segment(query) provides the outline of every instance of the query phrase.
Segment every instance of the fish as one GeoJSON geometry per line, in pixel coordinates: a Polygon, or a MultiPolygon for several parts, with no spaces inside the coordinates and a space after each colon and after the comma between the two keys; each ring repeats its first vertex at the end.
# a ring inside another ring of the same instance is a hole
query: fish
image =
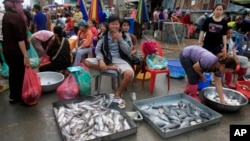
{"type": "Polygon", "coordinates": [[[186,101],[181,100],[176,103],[178,104],[167,105],[161,104],[163,105],[154,105],[154,103],[150,104],[151,103],[147,104],[141,106],[140,109],[144,115],[145,116],[157,127],[162,131],[165,132],[169,132],[174,130],[188,127],[205,122],[211,119],[212,118],[211,114],[207,112],[202,110],[195,105],[187,101],[186,101]]]}
{"type": "Polygon", "coordinates": [[[190,122],[187,120],[183,121],[180,125],[180,129],[181,128],[189,127],[190,126],[190,122]]]}
{"type": "MultiPolygon", "coordinates": [[[[224,94],[224,99],[225,103],[229,105],[233,105],[237,106],[241,104],[240,101],[233,96],[228,96],[224,94]]],[[[211,93],[213,94],[208,94],[206,95],[208,99],[210,99],[212,101],[220,103],[220,99],[217,93],[211,93]]]]}
{"type": "Polygon", "coordinates": [[[105,107],[105,104],[108,99],[103,96],[98,96],[90,100],[84,100],[80,102],[76,103],[69,103],[58,107],[54,107],[53,110],[58,124],[61,130],[63,136],[65,140],[70,141],[75,141],[90,140],[94,139],[111,134],[124,131],[130,129],[131,127],[127,120],[118,110],[110,108],[105,107]]]}

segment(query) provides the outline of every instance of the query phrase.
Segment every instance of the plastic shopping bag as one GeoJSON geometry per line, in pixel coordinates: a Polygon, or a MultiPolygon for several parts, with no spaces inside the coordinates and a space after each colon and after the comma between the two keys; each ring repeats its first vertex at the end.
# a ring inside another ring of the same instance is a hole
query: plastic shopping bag
{"type": "Polygon", "coordinates": [[[2,59],[3,63],[1,65],[1,70],[2,68],[1,72],[1,76],[5,77],[9,77],[9,68],[5,60],[4,56],[2,52],[0,52],[0,55],[2,59]]]}
{"type": "Polygon", "coordinates": [[[46,53],[40,58],[40,67],[51,63],[50,58],[46,53]]]}
{"type": "Polygon", "coordinates": [[[40,79],[35,71],[30,67],[26,67],[25,70],[24,78],[23,82],[22,93],[22,98],[25,103],[29,105],[32,105],[36,103],[39,99],[41,95],[41,91],[42,92],[40,79]]]}
{"type": "Polygon", "coordinates": [[[62,84],[58,87],[56,91],[58,95],[60,100],[65,100],[72,99],[78,96],[79,94],[79,88],[75,78],[73,74],[69,74],[62,84]]]}
{"type": "Polygon", "coordinates": [[[77,81],[80,91],[80,95],[90,95],[91,93],[91,77],[90,73],[85,70],[82,68],[81,67],[81,71],[75,72],[77,74],[75,74],[77,81]]]}
{"type": "Polygon", "coordinates": [[[28,55],[30,59],[30,63],[32,68],[34,68],[38,67],[40,63],[40,59],[37,53],[32,44],[30,44],[30,47],[28,51],[28,55]]]}
{"type": "Polygon", "coordinates": [[[167,59],[158,55],[154,54],[150,54],[152,55],[147,55],[146,59],[146,63],[149,68],[152,69],[163,69],[167,67],[167,59]]]}

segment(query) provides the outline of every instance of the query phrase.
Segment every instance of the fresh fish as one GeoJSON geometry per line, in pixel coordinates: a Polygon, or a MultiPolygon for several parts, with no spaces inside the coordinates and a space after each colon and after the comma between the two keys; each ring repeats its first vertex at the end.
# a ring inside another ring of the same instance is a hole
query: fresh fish
{"type": "Polygon", "coordinates": [[[104,107],[105,105],[106,98],[102,96],[98,96],[91,100],[86,100],[79,103],[72,103],[66,104],[57,108],[53,108],[55,115],[57,121],[65,140],[70,141],[77,141],[90,140],[94,139],[114,133],[123,131],[131,128],[127,121],[119,111],[112,109],[104,107]]]}
{"type": "Polygon", "coordinates": [[[190,126],[190,122],[187,120],[185,120],[181,123],[180,128],[190,127],[188,126],[190,126]]]}
{"type": "Polygon", "coordinates": [[[101,137],[106,136],[111,134],[113,133],[101,131],[96,131],[92,133],[93,135],[97,137],[101,137]]]}
{"type": "MultiPolygon", "coordinates": [[[[229,96],[229,97],[224,94],[224,99],[226,103],[226,104],[231,105],[240,105],[241,104],[239,100],[238,100],[233,96],[229,96]]],[[[220,102],[220,99],[218,95],[216,94],[218,93],[215,93],[211,94],[207,94],[207,98],[211,100],[216,102],[220,102]]]]}
{"type": "Polygon", "coordinates": [[[169,113],[170,111],[170,109],[165,105],[161,107],[164,109],[164,112],[169,113]]]}
{"type": "Polygon", "coordinates": [[[163,128],[162,126],[163,130],[170,129],[175,129],[180,127],[180,124],[172,123],[168,123],[170,124],[166,124],[163,128]]]}
{"type": "Polygon", "coordinates": [[[130,126],[126,119],[125,118],[123,123],[124,127],[124,130],[126,130],[130,129],[130,126]]]}
{"type": "Polygon", "coordinates": [[[169,122],[169,121],[168,117],[164,114],[160,114],[158,115],[160,119],[164,121],[169,122]]]}
{"type": "Polygon", "coordinates": [[[203,112],[201,110],[200,117],[207,119],[208,120],[212,119],[211,118],[211,115],[209,113],[203,112]]]}

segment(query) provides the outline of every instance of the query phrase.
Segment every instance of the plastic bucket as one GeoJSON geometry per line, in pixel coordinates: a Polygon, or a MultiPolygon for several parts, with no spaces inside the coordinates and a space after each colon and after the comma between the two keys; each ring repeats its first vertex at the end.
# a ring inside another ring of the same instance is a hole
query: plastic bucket
{"type": "Polygon", "coordinates": [[[236,85],[236,90],[244,95],[250,100],[250,82],[248,81],[238,81],[236,85]]]}
{"type": "Polygon", "coordinates": [[[203,83],[200,79],[198,85],[198,90],[202,90],[204,88],[208,87],[210,85],[211,79],[211,75],[208,73],[206,73],[202,74],[206,77],[206,81],[204,82],[203,83]]]}

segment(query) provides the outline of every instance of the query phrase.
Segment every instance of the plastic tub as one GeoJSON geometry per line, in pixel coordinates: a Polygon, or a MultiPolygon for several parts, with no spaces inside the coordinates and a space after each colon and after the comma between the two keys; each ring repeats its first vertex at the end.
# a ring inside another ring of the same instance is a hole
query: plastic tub
{"type": "Polygon", "coordinates": [[[185,76],[185,72],[180,62],[180,60],[176,59],[169,59],[167,60],[168,64],[167,65],[170,72],[170,77],[173,78],[184,78],[185,76]]]}
{"type": "Polygon", "coordinates": [[[236,85],[236,90],[244,95],[250,100],[250,82],[248,81],[238,81],[236,85]]]}
{"type": "Polygon", "coordinates": [[[205,78],[206,76],[206,81],[204,82],[203,83],[200,79],[198,85],[198,90],[201,90],[209,86],[211,81],[211,75],[208,73],[204,73],[205,78]]]}

